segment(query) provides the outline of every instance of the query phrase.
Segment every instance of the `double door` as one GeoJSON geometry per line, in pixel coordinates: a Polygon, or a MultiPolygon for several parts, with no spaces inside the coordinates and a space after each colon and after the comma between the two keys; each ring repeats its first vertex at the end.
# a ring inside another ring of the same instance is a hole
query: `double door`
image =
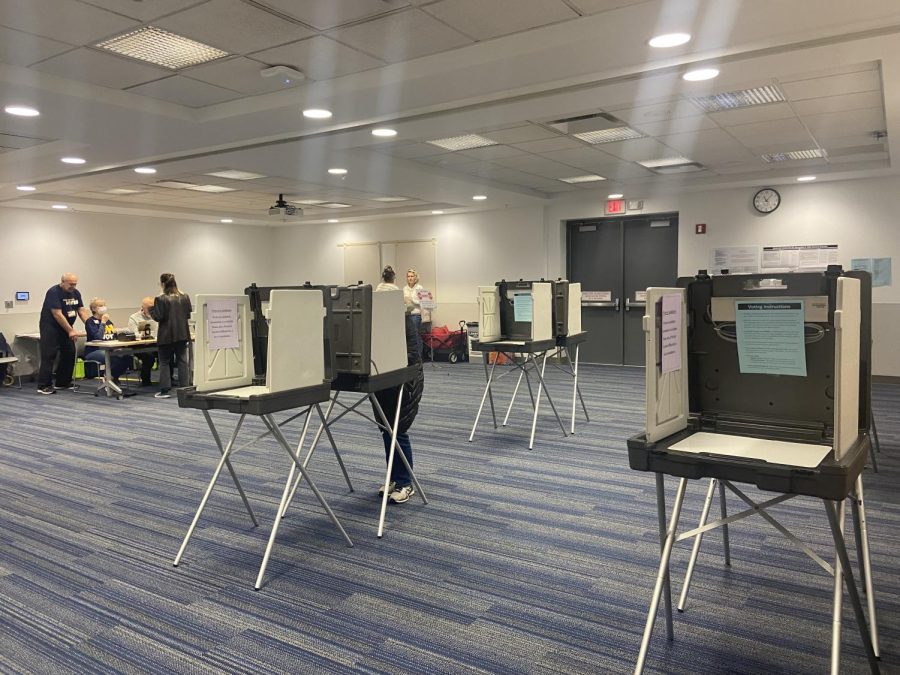
{"type": "Polygon", "coordinates": [[[581,346],[580,357],[582,362],[644,366],[644,342],[642,322],[645,307],[644,292],[648,286],[673,286],[677,277],[678,214],[658,215],[569,221],[567,225],[567,274],[570,281],[582,283],[582,326],[589,332],[588,341],[581,346]]]}

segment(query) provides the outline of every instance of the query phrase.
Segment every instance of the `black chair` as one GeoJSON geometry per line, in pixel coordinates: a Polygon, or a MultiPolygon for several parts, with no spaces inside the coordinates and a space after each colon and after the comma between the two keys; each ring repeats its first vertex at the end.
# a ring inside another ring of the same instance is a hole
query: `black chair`
{"type": "Polygon", "coordinates": [[[22,389],[21,376],[16,373],[14,365],[19,362],[19,358],[14,355],[10,346],[1,332],[0,334],[0,383],[10,386],[17,381],[17,388],[22,389]]]}

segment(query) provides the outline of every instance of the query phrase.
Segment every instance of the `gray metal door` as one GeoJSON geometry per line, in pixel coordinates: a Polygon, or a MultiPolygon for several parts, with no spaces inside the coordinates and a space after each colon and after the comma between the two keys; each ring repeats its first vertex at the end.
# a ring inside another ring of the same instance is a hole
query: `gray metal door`
{"type": "Polygon", "coordinates": [[[644,309],[642,294],[648,286],[669,286],[674,284],[677,276],[677,249],[678,221],[677,214],[582,221],[570,221],[567,225],[567,274],[570,281],[581,282],[583,292],[587,292],[582,304],[582,324],[589,333],[588,341],[581,347],[580,357],[583,362],[613,364],[644,365],[644,342],[641,319],[644,309]]]}

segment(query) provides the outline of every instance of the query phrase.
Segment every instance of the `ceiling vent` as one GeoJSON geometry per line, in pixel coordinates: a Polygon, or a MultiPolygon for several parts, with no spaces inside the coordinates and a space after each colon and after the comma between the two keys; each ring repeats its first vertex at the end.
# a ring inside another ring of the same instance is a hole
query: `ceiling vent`
{"type": "Polygon", "coordinates": [[[591,144],[614,142],[645,137],[642,133],[629,127],[621,120],[606,113],[598,113],[553,120],[546,124],[552,128],[591,144]]]}
{"type": "Polygon", "coordinates": [[[766,162],[771,163],[795,160],[803,160],[824,158],[828,155],[824,149],[816,148],[817,149],[800,150],[781,153],[775,153],[765,154],[761,156],[766,162]]]}
{"type": "Polygon", "coordinates": [[[690,101],[707,113],[724,111],[774,103],[784,102],[785,98],[781,91],[773,84],[761,87],[720,93],[707,96],[689,98],[690,101]]]}
{"type": "Polygon", "coordinates": [[[112,52],[173,70],[194,66],[227,56],[227,52],[153,26],[146,26],[98,43],[95,46],[112,52]]]}
{"type": "Polygon", "coordinates": [[[497,145],[497,142],[482,136],[474,134],[469,134],[460,136],[425,141],[429,144],[451,151],[457,151],[497,145]]]}

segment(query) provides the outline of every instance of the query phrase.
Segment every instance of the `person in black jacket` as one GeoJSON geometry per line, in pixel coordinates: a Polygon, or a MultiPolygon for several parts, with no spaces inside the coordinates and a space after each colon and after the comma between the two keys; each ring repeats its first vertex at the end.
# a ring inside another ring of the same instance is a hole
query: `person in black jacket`
{"type": "Polygon", "coordinates": [[[178,377],[180,386],[188,386],[191,382],[191,375],[187,356],[190,334],[188,321],[193,308],[189,296],[179,291],[174,275],[170,273],[164,273],[159,277],[163,293],[155,298],[154,303],[150,308],[150,316],[158,322],[157,341],[159,355],[160,389],[155,398],[169,398],[172,384],[171,362],[173,354],[177,362],[178,377]]]}
{"type": "MultiPolygon", "coordinates": [[[[406,345],[408,365],[417,365],[415,374],[411,380],[405,383],[400,409],[397,439],[398,445],[412,468],[413,464],[413,454],[408,432],[417,414],[424,387],[424,373],[417,347],[417,337],[415,325],[409,315],[405,315],[406,333],[406,345]]],[[[392,468],[389,487],[389,502],[394,503],[405,503],[415,492],[409,473],[401,459],[395,456],[392,468]]],[[[374,393],[376,398],[389,422],[393,423],[398,399],[399,387],[394,387],[374,393]]],[[[391,434],[382,428],[386,461],[389,457],[391,446],[391,434]]],[[[383,496],[383,487],[379,492],[379,496],[383,496]]]]}

